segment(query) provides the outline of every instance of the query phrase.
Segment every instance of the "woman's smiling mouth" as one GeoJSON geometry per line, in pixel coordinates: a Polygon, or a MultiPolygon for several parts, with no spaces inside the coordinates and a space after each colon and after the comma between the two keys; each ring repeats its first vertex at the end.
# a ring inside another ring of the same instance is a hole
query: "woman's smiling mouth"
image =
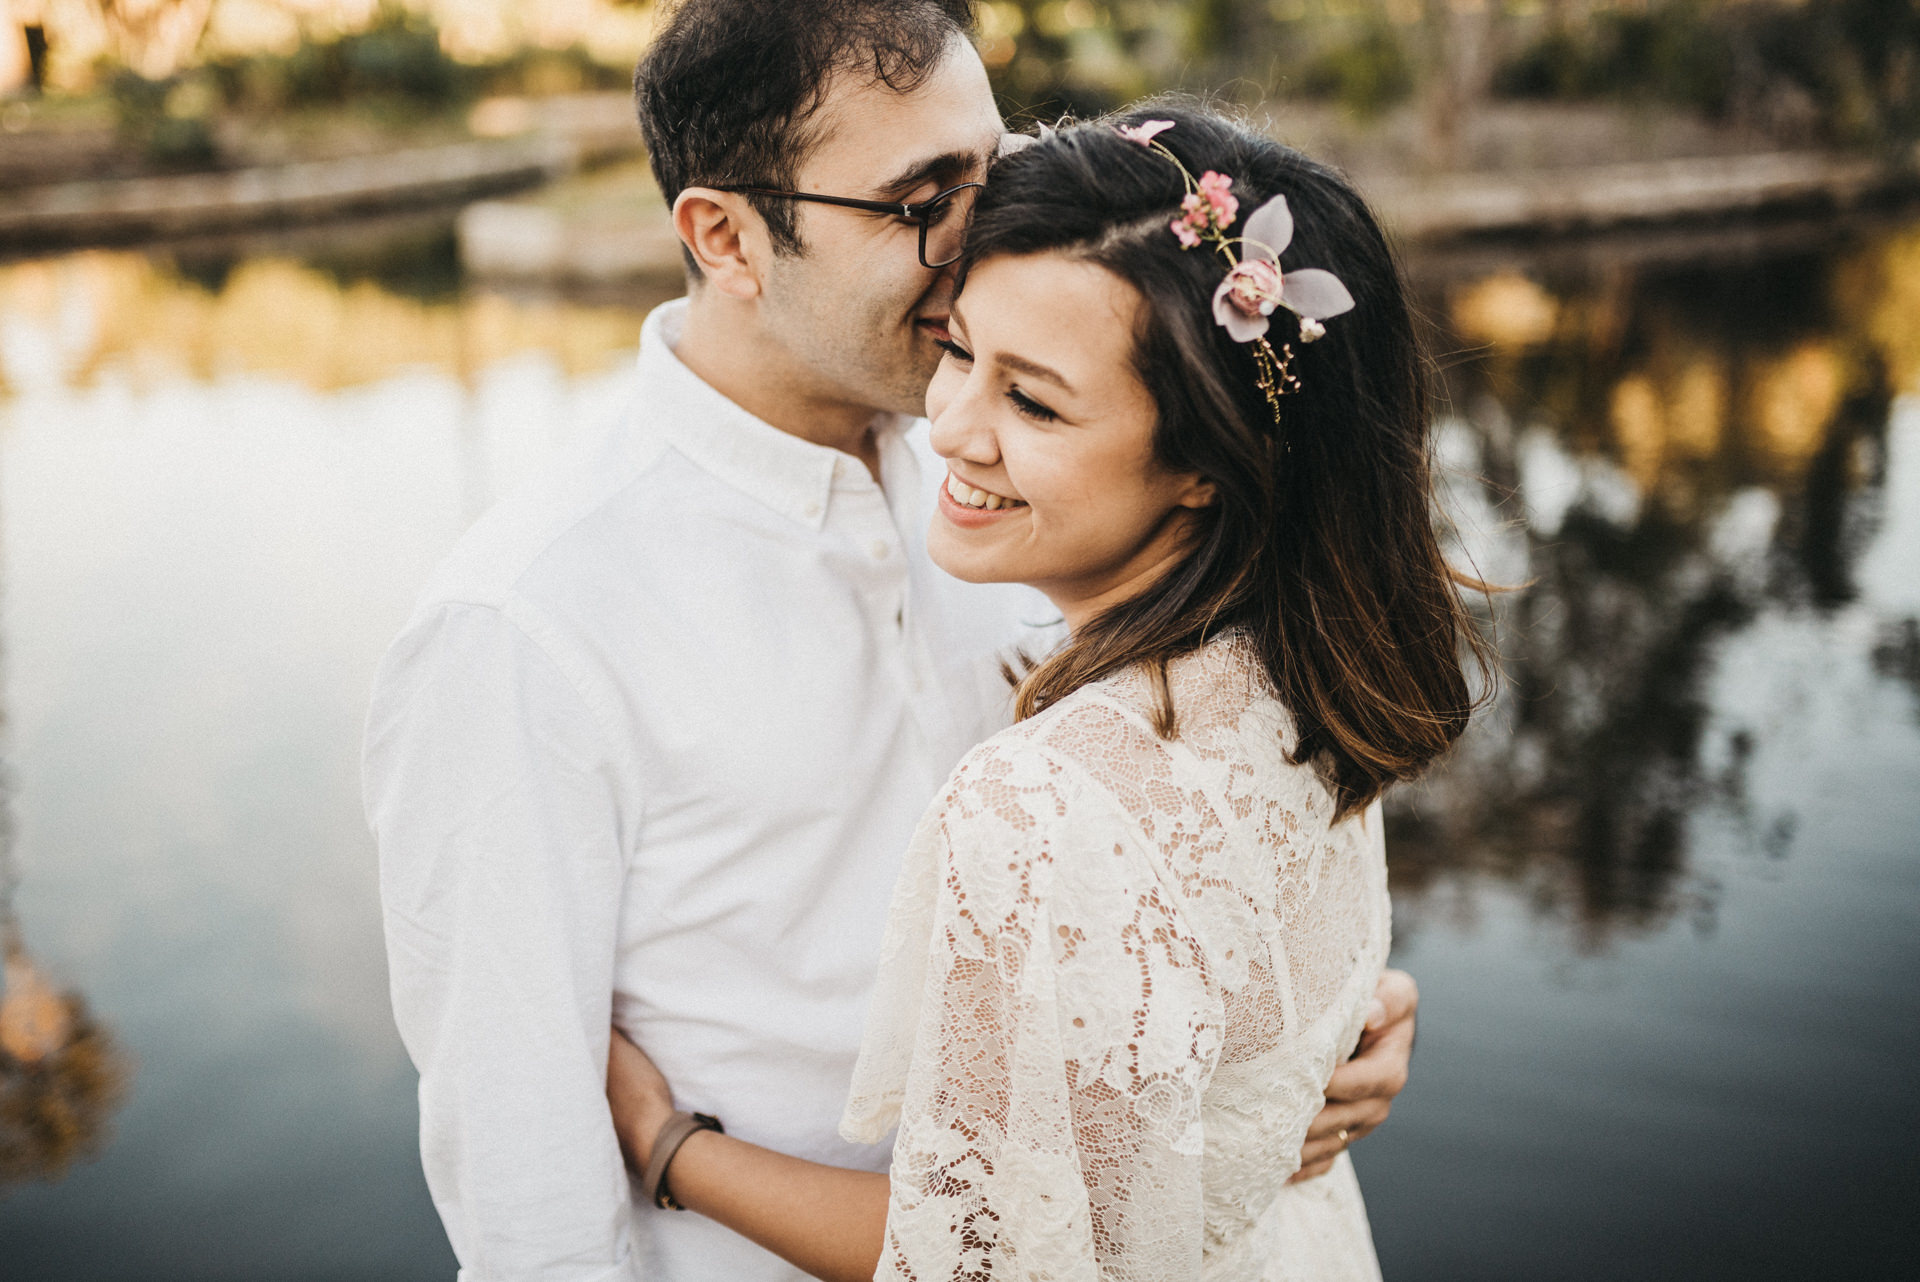
{"type": "Polygon", "coordinates": [[[1003,509],[1025,507],[1027,503],[973,487],[950,471],[945,487],[945,494],[957,505],[978,511],[995,511],[1003,509]]]}

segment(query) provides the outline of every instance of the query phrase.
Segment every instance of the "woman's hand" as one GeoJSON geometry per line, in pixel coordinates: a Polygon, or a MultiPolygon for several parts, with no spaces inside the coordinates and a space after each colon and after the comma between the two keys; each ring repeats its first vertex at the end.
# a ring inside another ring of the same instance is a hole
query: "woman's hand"
{"type": "Polygon", "coordinates": [[[653,1141],[674,1110],[672,1091],[663,1075],[641,1049],[616,1028],[612,1030],[607,1073],[607,1093],[615,1130],[628,1167],[636,1174],[644,1172],[653,1141]]]}
{"type": "Polygon", "coordinates": [[[1419,993],[1413,978],[1401,970],[1385,970],[1376,989],[1375,1001],[1354,1057],[1336,1070],[1326,1089],[1326,1104],[1310,1125],[1300,1165],[1292,1183],[1313,1178],[1329,1171],[1339,1154],[1386,1120],[1394,1099],[1407,1084],[1419,993]]]}

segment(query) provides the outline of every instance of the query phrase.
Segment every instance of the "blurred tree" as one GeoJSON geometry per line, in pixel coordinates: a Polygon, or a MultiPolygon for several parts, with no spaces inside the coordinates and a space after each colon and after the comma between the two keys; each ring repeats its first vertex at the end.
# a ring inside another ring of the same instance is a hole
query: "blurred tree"
{"type": "Polygon", "coordinates": [[[151,80],[169,76],[190,60],[208,23],[214,0],[92,0],[108,33],[117,59],[126,67],[151,80]]]}
{"type": "Polygon", "coordinates": [[[0,6],[0,95],[21,92],[37,95],[43,91],[46,83],[47,37],[43,0],[13,0],[0,6]]]}
{"type": "Polygon", "coordinates": [[[22,31],[28,62],[28,89],[35,95],[43,93],[46,86],[48,43],[46,28],[40,24],[28,24],[22,31]]]}

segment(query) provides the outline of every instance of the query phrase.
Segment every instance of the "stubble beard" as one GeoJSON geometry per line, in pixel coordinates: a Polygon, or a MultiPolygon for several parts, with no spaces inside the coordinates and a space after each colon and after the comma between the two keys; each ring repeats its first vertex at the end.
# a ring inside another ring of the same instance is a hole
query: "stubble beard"
{"type": "Polygon", "coordinates": [[[926,392],[941,355],[925,331],[914,325],[914,315],[927,296],[916,297],[906,313],[898,300],[878,300],[869,295],[836,296],[810,288],[806,279],[794,279],[770,295],[776,328],[790,338],[801,336],[805,344],[793,346],[794,355],[813,372],[820,386],[833,389],[839,399],[881,412],[922,418],[926,412],[926,392]]]}

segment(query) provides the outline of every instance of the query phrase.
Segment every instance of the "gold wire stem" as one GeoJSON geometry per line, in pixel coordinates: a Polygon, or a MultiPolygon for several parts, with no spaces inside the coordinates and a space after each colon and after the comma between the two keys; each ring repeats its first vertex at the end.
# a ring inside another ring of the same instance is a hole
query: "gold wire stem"
{"type": "Polygon", "coordinates": [[[1276,424],[1281,420],[1280,397],[1299,389],[1300,383],[1290,368],[1294,353],[1290,343],[1283,343],[1278,354],[1264,335],[1254,340],[1254,353],[1257,371],[1257,385],[1263,392],[1273,412],[1276,424]]]}

